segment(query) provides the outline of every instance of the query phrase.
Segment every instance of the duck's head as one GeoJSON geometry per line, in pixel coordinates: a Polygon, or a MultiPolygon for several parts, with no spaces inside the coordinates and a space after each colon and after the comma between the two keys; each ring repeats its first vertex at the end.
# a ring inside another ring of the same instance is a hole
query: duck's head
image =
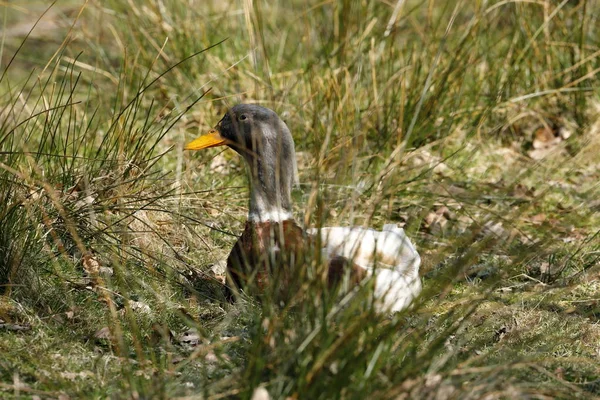
{"type": "Polygon", "coordinates": [[[287,126],[274,111],[258,105],[240,104],[229,109],[214,129],[192,141],[185,146],[185,150],[198,150],[225,145],[233,149],[245,159],[249,169],[251,188],[249,219],[261,221],[279,221],[291,218],[291,190],[293,182],[297,180],[297,172],[294,143],[292,136],[287,126]]]}

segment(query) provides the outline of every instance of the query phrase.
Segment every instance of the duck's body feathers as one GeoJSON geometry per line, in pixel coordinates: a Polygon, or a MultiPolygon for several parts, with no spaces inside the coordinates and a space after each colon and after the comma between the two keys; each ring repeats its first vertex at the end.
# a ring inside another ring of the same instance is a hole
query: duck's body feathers
{"type": "Polygon", "coordinates": [[[406,308],[421,291],[421,283],[418,272],[421,261],[420,257],[414,246],[405,234],[403,229],[393,225],[386,225],[382,231],[360,227],[328,227],[308,229],[308,234],[319,235],[324,249],[328,254],[346,257],[365,270],[365,275],[374,278],[376,306],[380,312],[395,312],[406,308]]]}
{"type": "MultiPolygon", "coordinates": [[[[248,221],[242,234],[234,246],[227,260],[227,270],[235,288],[247,290],[257,289],[259,293],[263,292],[271,282],[276,281],[282,293],[289,292],[292,287],[303,274],[295,268],[305,268],[307,262],[316,251],[316,241],[292,219],[279,222],[272,221],[264,222],[258,222],[248,221]]],[[[334,255],[325,260],[327,270],[324,277],[328,286],[333,287],[341,281],[345,273],[349,273],[350,281],[355,284],[363,280],[368,272],[361,266],[352,262],[349,258],[334,255]]],[[[228,292],[228,297],[232,298],[233,294],[230,288],[228,292]]]]}

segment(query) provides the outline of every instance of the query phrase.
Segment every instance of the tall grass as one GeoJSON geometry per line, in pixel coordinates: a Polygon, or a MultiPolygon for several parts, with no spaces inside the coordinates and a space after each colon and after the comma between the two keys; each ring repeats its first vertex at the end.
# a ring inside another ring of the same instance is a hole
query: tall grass
{"type": "Polygon", "coordinates": [[[11,20],[25,11],[5,4],[0,107],[0,363],[0,389],[5,396],[151,398],[251,398],[256,388],[265,387],[272,398],[562,398],[598,396],[598,242],[597,183],[599,46],[597,28],[600,5],[597,1],[526,2],[498,1],[300,2],[209,2],[164,0],[141,2],[57,2],[44,17],[56,22],[59,40],[11,36],[11,20]],[[412,309],[396,315],[377,315],[371,308],[369,286],[351,293],[332,293],[311,279],[303,279],[291,307],[245,298],[232,305],[224,302],[216,264],[225,259],[245,220],[247,196],[243,168],[232,152],[183,153],[184,142],[215,124],[227,107],[240,102],[260,103],[277,111],[291,128],[299,155],[302,183],[295,191],[297,218],[307,224],[353,224],[380,227],[385,223],[401,223],[420,248],[425,290],[412,309]],[[572,131],[540,162],[527,157],[539,129],[572,131]],[[229,172],[223,174],[213,161],[225,162],[229,172]]]}

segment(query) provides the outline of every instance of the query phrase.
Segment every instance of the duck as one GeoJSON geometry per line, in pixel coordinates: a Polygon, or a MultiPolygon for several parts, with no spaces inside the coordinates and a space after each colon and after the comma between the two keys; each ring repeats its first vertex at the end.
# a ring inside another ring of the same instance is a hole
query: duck
{"type": "Polygon", "coordinates": [[[291,293],[294,285],[299,285],[298,277],[305,277],[307,257],[317,255],[323,265],[322,275],[328,286],[333,287],[343,282],[351,287],[360,285],[369,279],[373,281],[375,305],[378,312],[397,312],[406,309],[422,291],[419,270],[421,259],[415,247],[402,229],[393,224],[384,225],[382,231],[366,227],[315,227],[304,229],[295,221],[292,211],[292,186],[299,181],[294,141],[290,130],[284,121],[272,110],[256,104],[238,104],[229,109],[214,128],[185,145],[184,150],[197,151],[219,146],[228,146],[243,158],[247,167],[250,189],[248,216],[244,229],[227,258],[228,298],[233,300],[241,291],[260,296],[271,285],[276,285],[279,293],[291,293]]]}

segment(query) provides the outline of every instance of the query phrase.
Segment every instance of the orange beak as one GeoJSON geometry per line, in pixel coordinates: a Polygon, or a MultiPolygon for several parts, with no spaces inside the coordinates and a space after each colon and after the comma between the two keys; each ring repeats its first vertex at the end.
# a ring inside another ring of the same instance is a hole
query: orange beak
{"type": "Polygon", "coordinates": [[[229,144],[230,141],[222,137],[218,131],[214,129],[212,130],[189,143],[183,148],[186,150],[200,150],[212,147],[215,147],[229,144]]]}

